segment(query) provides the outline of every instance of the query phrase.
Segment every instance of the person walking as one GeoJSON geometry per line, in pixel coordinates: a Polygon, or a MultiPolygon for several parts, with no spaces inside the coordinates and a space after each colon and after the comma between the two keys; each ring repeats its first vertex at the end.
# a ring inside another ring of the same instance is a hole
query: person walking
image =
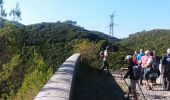
{"type": "MultiPolygon", "coordinates": [[[[138,100],[138,98],[136,90],[136,85],[138,82],[139,81],[135,78],[133,68],[136,64],[133,62],[133,57],[130,55],[128,55],[128,57],[127,55],[125,59],[128,61],[128,70],[124,77],[123,78],[123,79],[128,78],[129,75],[130,79],[130,91],[133,95],[134,100],[138,100]]],[[[129,92],[128,94],[130,94],[129,92]]]]}

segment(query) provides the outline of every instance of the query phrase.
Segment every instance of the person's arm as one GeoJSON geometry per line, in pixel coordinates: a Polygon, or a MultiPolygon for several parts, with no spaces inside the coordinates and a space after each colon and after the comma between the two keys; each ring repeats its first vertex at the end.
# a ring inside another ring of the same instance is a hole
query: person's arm
{"type": "Polygon", "coordinates": [[[126,74],[125,74],[123,78],[125,79],[126,77],[127,79],[130,74],[130,71],[128,70],[126,74]]]}
{"type": "Polygon", "coordinates": [[[130,66],[128,66],[128,70],[126,74],[124,76],[124,80],[126,77],[127,79],[130,74],[130,66]]]}

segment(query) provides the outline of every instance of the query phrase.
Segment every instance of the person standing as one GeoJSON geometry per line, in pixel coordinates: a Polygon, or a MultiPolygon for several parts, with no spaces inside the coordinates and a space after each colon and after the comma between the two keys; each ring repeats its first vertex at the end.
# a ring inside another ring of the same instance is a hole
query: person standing
{"type": "Polygon", "coordinates": [[[149,50],[146,50],[145,53],[145,55],[141,57],[141,67],[142,75],[140,81],[140,85],[143,85],[142,81],[143,81],[145,70],[146,72],[146,67],[147,61],[149,57],[149,50]]]}
{"type": "Polygon", "coordinates": [[[103,60],[103,62],[101,70],[102,71],[106,68],[109,75],[110,73],[109,68],[108,57],[108,53],[109,47],[108,45],[104,51],[103,60]]]}
{"type": "Polygon", "coordinates": [[[153,52],[151,50],[149,53],[148,61],[147,59],[147,64],[145,65],[146,69],[145,73],[144,74],[144,78],[146,82],[147,88],[147,89],[152,90],[153,88],[153,81],[157,79],[155,78],[158,78],[159,74],[158,76],[157,68],[158,67],[154,66],[154,61],[155,61],[153,52]]]}
{"type": "Polygon", "coordinates": [[[168,49],[167,50],[167,54],[165,54],[162,58],[161,63],[163,67],[163,71],[162,69],[163,73],[163,90],[170,90],[170,48],[168,49]]]}

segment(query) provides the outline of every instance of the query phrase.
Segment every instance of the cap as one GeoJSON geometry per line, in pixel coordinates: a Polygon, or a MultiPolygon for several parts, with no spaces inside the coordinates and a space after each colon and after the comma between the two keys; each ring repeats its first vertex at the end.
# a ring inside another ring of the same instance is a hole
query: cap
{"type": "Polygon", "coordinates": [[[149,54],[149,50],[146,50],[145,53],[145,55],[149,54]]]}
{"type": "Polygon", "coordinates": [[[132,59],[132,56],[131,55],[127,55],[125,59],[127,60],[132,59]]]}
{"type": "Polygon", "coordinates": [[[170,48],[167,49],[167,54],[170,54],[170,48]]]}

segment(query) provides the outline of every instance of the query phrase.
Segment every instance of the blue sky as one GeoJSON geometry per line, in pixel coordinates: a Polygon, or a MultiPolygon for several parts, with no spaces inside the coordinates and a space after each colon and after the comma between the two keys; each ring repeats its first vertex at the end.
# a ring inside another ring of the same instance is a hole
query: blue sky
{"type": "MultiPolygon", "coordinates": [[[[53,22],[70,20],[77,21],[77,24],[89,30],[94,30],[104,32],[105,34],[109,34],[110,15],[115,11],[115,22],[117,25],[114,29],[114,36],[118,38],[124,38],[129,36],[127,35],[144,30],[161,29],[170,29],[170,0],[4,0],[4,8],[5,8],[8,13],[12,7],[13,9],[18,1],[19,2],[22,13],[22,20],[18,22],[20,22],[26,25],[44,22],[53,22]]],[[[7,18],[10,19],[9,15],[7,18]]]]}

